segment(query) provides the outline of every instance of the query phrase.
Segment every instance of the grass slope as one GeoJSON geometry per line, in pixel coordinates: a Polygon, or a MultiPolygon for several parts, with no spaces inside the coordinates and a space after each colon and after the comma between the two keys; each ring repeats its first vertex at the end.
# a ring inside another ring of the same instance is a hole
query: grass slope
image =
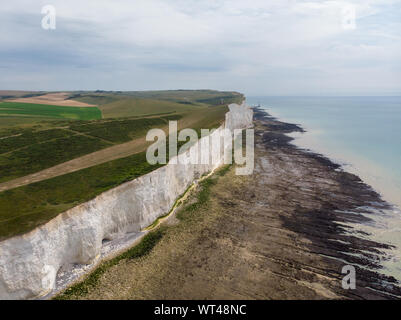
{"type": "Polygon", "coordinates": [[[4,115],[9,116],[11,115],[15,117],[22,116],[36,117],[43,118],[65,119],[88,120],[97,119],[101,119],[102,117],[101,111],[96,107],[66,107],[49,105],[37,104],[24,103],[12,102],[0,102],[0,117],[4,115]]]}
{"type": "Polygon", "coordinates": [[[111,144],[95,138],[76,134],[56,139],[41,143],[37,143],[4,155],[0,155],[0,182],[4,182],[36,172],[98,150],[102,149],[111,145],[111,144]]]}
{"type": "MultiPolygon", "coordinates": [[[[162,166],[158,164],[154,165],[150,165],[146,160],[146,151],[128,157],[122,158],[64,175],[2,192],[0,192],[0,240],[19,234],[27,232],[45,223],[59,214],[81,203],[91,200],[101,193],[140,176],[150,172],[162,166]]],[[[193,129],[208,128],[214,128],[221,124],[217,119],[208,118],[199,122],[199,126],[193,129]],[[209,125],[202,125],[208,120],[209,125]]]]}
{"type": "Polygon", "coordinates": [[[103,115],[106,118],[128,117],[148,115],[169,112],[176,112],[180,113],[185,112],[194,111],[200,107],[226,105],[232,103],[241,103],[244,98],[242,94],[235,92],[224,92],[209,90],[168,90],[164,91],[143,91],[121,92],[106,92],[84,93],[84,92],[71,95],[70,98],[82,102],[99,105],[103,115]]]}
{"type": "Polygon", "coordinates": [[[169,119],[179,120],[182,116],[178,115],[170,115],[161,117],[117,120],[75,121],[64,125],[63,129],[53,129],[37,131],[27,130],[21,131],[20,134],[7,136],[0,139],[0,182],[4,182],[52,167],[56,165],[93,152],[143,136],[150,128],[167,126],[169,119]]]}
{"type": "Polygon", "coordinates": [[[158,168],[161,165],[151,165],[146,162],[146,151],[129,157],[119,159],[85,169],[75,172],[6,191],[0,193],[0,239],[27,232],[57,216],[60,213],[79,204],[92,199],[103,192],[158,168]]]}
{"type": "Polygon", "coordinates": [[[126,98],[99,106],[102,111],[104,118],[110,118],[127,117],[149,115],[170,112],[188,112],[195,109],[195,107],[181,104],[174,102],[164,101],[151,99],[133,98],[126,98]]]}
{"type": "MultiPolygon", "coordinates": [[[[212,99],[229,93],[202,91],[167,91],[163,92],[130,93],[80,92],[81,98],[87,95],[95,96],[103,100],[106,115],[113,118],[98,120],[67,120],[47,105],[34,109],[33,105],[15,103],[14,108],[31,114],[14,117],[0,113],[0,181],[5,181],[44,169],[105,147],[121,143],[142,135],[151,127],[167,125],[168,120],[179,120],[179,128],[189,127],[197,130],[218,127],[223,122],[228,109],[226,105],[212,105],[194,101],[198,99],[212,99]],[[7,119],[14,125],[8,126],[1,119],[7,119]],[[30,116],[37,110],[37,118],[30,116]],[[109,102],[117,97],[123,100],[109,102]],[[130,114],[131,118],[121,118],[130,114]],[[138,117],[148,115],[147,119],[138,117]],[[135,97],[141,94],[145,97],[135,97]],[[60,117],[52,119],[49,116],[60,117]]],[[[66,210],[91,199],[103,192],[158,168],[147,164],[144,151],[133,155],[97,165],[71,173],[10,190],[0,192],[0,239],[27,232],[44,223],[66,210]]],[[[58,110],[65,109],[80,112],[79,109],[94,110],[98,108],[53,107],[58,110]]],[[[0,103],[0,109],[9,112],[10,103],[0,103]]],[[[232,99],[239,99],[243,95],[233,94],[232,99]]]]}
{"type": "Polygon", "coordinates": [[[141,91],[125,92],[124,94],[140,98],[166,100],[176,102],[183,104],[197,104],[220,105],[232,103],[241,103],[244,98],[242,94],[235,92],[226,92],[211,90],[165,90],[163,91],[141,91]]]}
{"type": "Polygon", "coordinates": [[[167,120],[162,117],[155,118],[151,118],[129,119],[109,121],[102,121],[86,123],[79,123],[71,125],[69,129],[80,132],[115,143],[123,143],[145,134],[148,129],[155,127],[161,127],[167,125],[167,120]]]}

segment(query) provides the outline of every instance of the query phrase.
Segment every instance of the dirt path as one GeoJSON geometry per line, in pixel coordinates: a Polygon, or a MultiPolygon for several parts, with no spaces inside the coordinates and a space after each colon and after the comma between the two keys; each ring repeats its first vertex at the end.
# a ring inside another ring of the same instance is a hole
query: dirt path
{"type": "Polygon", "coordinates": [[[123,260],[101,276],[99,283],[84,296],[72,297],[79,299],[351,299],[390,298],[401,295],[401,291],[393,278],[386,277],[375,271],[380,269],[379,260],[386,255],[381,251],[390,246],[362,239],[358,234],[346,234],[347,227],[336,222],[367,222],[358,212],[361,206],[374,204],[378,211],[388,206],[380,200],[379,196],[355,176],[344,172],[326,158],[300,150],[288,144],[290,139],[283,134],[300,128],[264,118],[260,113],[256,113],[257,123],[254,175],[248,176],[235,176],[232,169],[211,187],[208,202],[191,214],[185,212],[184,218],[177,224],[173,219],[163,238],[154,248],[148,256],[133,260],[123,260]],[[344,290],[341,286],[342,275],[341,270],[345,264],[355,265],[357,270],[357,290],[344,290]]]}
{"type": "Polygon", "coordinates": [[[121,144],[112,146],[83,156],[60,164],[44,170],[22,177],[2,183],[0,183],[0,192],[29,184],[43,180],[49,179],[54,177],[73,172],[99,164],[114,160],[119,158],[126,157],[145,150],[149,142],[145,142],[145,137],[144,137],[121,144]]]}
{"type": "MultiPolygon", "coordinates": [[[[0,184],[0,192],[22,186],[37,182],[73,172],[106,162],[125,157],[144,151],[152,142],[147,142],[145,136],[125,143],[112,146],[83,156],[60,164],[29,175],[1,183],[0,184]]],[[[199,115],[184,117],[182,120],[178,121],[178,129],[195,127],[198,121],[203,120],[203,117],[199,118],[199,115]]],[[[168,126],[159,127],[168,134],[168,126]]],[[[205,118],[207,115],[203,115],[205,118]]]]}

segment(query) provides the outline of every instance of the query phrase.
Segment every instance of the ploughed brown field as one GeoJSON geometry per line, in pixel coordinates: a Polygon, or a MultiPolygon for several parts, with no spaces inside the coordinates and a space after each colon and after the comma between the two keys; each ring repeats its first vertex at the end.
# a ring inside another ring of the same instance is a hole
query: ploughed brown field
{"type": "Polygon", "coordinates": [[[59,93],[51,93],[35,97],[18,98],[14,99],[9,99],[6,101],[15,102],[25,103],[40,104],[44,104],[60,106],[81,107],[93,107],[96,105],[93,105],[71,99],[67,99],[70,94],[61,92],[59,93]]]}

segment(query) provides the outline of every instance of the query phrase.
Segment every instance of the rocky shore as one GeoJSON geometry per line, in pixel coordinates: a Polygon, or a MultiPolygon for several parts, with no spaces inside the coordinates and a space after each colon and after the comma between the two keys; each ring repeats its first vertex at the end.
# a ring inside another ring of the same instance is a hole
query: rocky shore
{"type": "MultiPolygon", "coordinates": [[[[386,210],[391,208],[371,187],[365,184],[355,175],[343,171],[340,166],[321,155],[301,149],[289,143],[292,139],[284,134],[303,129],[293,124],[282,123],[271,117],[262,110],[255,110],[255,117],[259,123],[260,142],[269,151],[271,162],[275,163],[281,167],[295,167],[299,174],[295,173],[291,184],[283,195],[283,199],[287,199],[288,203],[292,208],[281,217],[285,227],[310,241],[307,247],[312,252],[320,255],[330,268],[325,271],[335,277],[342,278],[341,271],[342,267],[347,264],[353,265],[356,269],[357,286],[355,290],[339,290],[338,294],[351,298],[391,298],[400,297],[401,291],[396,280],[392,277],[387,277],[380,273],[381,266],[379,262],[388,258],[382,249],[391,249],[389,245],[379,243],[364,239],[360,232],[349,227],[346,223],[369,223],[370,219],[365,215],[382,213],[386,210]]],[[[337,291],[334,285],[333,290],[337,291]]]]}
{"type": "Polygon", "coordinates": [[[322,156],[294,146],[286,133],[303,130],[299,126],[278,121],[261,110],[254,109],[255,135],[255,169],[253,174],[248,176],[236,176],[233,168],[224,175],[212,178],[217,182],[210,185],[208,200],[191,213],[184,211],[179,222],[174,217],[169,221],[163,238],[146,257],[132,260],[123,260],[103,274],[98,283],[84,295],[68,297],[74,299],[398,299],[401,295],[399,284],[396,279],[380,274],[381,261],[388,259],[389,245],[368,240],[363,233],[351,227],[348,223],[370,223],[368,215],[384,213],[389,207],[372,188],[365,184],[356,176],[342,170],[339,165],[322,156]],[[356,289],[342,289],[342,269],[347,264],[356,268],[356,289]]]}

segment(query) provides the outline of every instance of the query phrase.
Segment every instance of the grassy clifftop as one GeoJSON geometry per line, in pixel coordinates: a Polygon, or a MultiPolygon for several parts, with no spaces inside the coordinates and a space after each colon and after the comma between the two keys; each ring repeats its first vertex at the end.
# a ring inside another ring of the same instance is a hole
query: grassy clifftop
{"type": "Polygon", "coordinates": [[[37,104],[29,103],[11,102],[5,101],[7,102],[0,102],[0,116],[17,117],[37,118],[50,119],[63,119],[84,120],[88,120],[101,119],[102,115],[101,111],[95,107],[70,107],[51,105],[37,104]]]}
{"type": "MultiPolygon", "coordinates": [[[[201,90],[203,91],[176,91],[116,93],[104,92],[70,93],[70,98],[77,99],[90,104],[97,104],[102,113],[103,119],[93,120],[65,120],[57,118],[53,119],[27,116],[23,121],[9,122],[9,126],[2,126],[2,116],[0,113],[0,183],[12,179],[25,176],[95,151],[112,147],[142,138],[151,127],[167,127],[169,120],[178,120],[179,130],[188,127],[195,129],[218,127],[224,120],[228,102],[241,102],[243,98],[242,94],[201,90]]],[[[22,186],[0,192],[0,240],[27,232],[48,221],[68,209],[94,198],[99,194],[124,182],[134,179],[159,167],[150,165],[146,161],[145,150],[138,149],[130,155],[105,162],[101,159],[95,159],[99,163],[70,173],[66,173],[22,186]]],[[[62,107],[72,109],[82,109],[74,107],[62,107]]]]}

